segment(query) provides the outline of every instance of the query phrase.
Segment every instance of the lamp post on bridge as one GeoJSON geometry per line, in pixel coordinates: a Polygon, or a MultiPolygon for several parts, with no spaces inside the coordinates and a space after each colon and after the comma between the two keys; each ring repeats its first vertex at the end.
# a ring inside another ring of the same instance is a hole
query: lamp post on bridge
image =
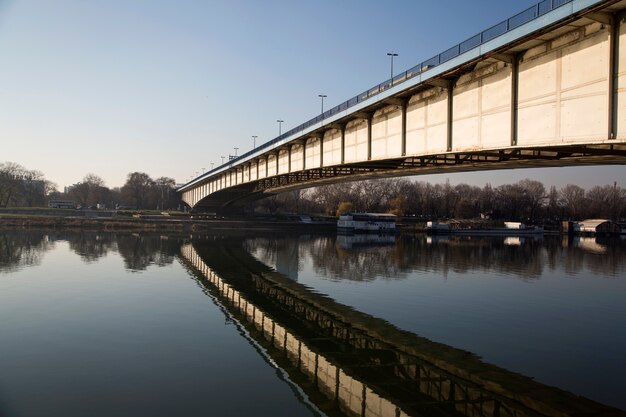
{"type": "Polygon", "coordinates": [[[283,120],[277,120],[277,121],[279,125],[279,136],[280,136],[282,132],[281,130],[282,124],[285,121],[283,120]]]}
{"type": "Polygon", "coordinates": [[[233,156],[237,157],[237,150],[240,148],[237,147],[232,148],[234,149],[235,153],[235,155],[233,156]]]}
{"type": "Polygon", "coordinates": [[[213,171],[214,163],[210,163],[211,167],[211,171],[212,169],[213,171]]]}
{"type": "Polygon", "coordinates": [[[253,149],[257,148],[256,147],[256,140],[258,136],[254,135],[252,136],[253,140],[253,149]]]}
{"type": "Polygon", "coordinates": [[[393,58],[397,56],[398,56],[398,54],[393,52],[390,52],[386,54],[391,57],[391,76],[390,78],[392,84],[393,82],[393,58]]]}
{"type": "Polygon", "coordinates": [[[325,113],[324,112],[324,98],[325,98],[328,96],[324,94],[320,94],[317,96],[321,98],[321,114],[325,113]]]}
{"type": "Polygon", "coordinates": [[[224,163],[225,156],[221,156],[222,162],[222,166],[224,163]]]}

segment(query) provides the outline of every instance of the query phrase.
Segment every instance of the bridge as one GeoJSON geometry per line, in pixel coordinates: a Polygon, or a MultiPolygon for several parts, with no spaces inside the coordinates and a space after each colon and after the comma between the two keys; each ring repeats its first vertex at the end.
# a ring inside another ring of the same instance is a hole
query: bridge
{"type": "Polygon", "coordinates": [[[195,239],[181,247],[181,259],[196,278],[198,284],[256,349],[277,372],[311,408],[328,416],[385,416],[552,417],[575,416],[622,417],[626,414],[622,411],[538,382],[530,378],[484,362],[471,353],[424,338],[397,328],[386,321],[352,309],[318,293],[261,263],[245,250],[240,240],[223,237],[218,238],[195,239]]]}
{"type": "Polygon", "coordinates": [[[352,180],[449,172],[515,168],[626,163],[626,0],[545,0],[439,54],[335,107],[247,153],[197,177],[179,188],[183,201],[197,210],[219,211],[284,191],[352,180]]]}

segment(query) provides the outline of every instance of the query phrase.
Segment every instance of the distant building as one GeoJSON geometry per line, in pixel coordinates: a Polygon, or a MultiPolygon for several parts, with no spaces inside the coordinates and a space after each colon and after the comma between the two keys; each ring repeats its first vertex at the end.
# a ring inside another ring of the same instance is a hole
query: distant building
{"type": "Polygon", "coordinates": [[[592,236],[617,235],[621,233],[621,228],[619,224],[606,219],[587,219],[577,222],[567,222],[567,225],[565,229],[569,234],[592,236]]]}

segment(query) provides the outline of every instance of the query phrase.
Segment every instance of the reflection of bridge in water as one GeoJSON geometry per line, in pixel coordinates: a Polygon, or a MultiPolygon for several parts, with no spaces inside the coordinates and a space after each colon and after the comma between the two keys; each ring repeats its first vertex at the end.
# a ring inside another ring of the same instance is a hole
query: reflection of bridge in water
{"type": "Polygon", "coordinates": [[[196,242],[181,247],[182,257],[199,277],[200,282],[232,316],[289,376],[319,409],[329,415],[372,416],[574,416],[626,416],[623,412],[539,383],[521,375],[484,363],[473,354],[425,339],[398,329],[390,324],[339,304],[272,270],[252,257],[239,245],[221,239],[217,242],[196,242]]]}

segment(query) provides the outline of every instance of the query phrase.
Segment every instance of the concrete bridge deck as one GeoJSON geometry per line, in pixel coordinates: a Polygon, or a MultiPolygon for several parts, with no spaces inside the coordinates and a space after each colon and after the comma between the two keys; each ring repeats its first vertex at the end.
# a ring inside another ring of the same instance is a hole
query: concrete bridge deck
{"type": "Polygon", "coordinates": [[[286,190],[357,179],[461,171],[588,164],[626,164],[626,65],[626,0],[545,0],[506,20],[329,110],[250,152],[196,178],[179,189],[185,202],[195,208],[214,210],[238,204],[286,190]]]}

